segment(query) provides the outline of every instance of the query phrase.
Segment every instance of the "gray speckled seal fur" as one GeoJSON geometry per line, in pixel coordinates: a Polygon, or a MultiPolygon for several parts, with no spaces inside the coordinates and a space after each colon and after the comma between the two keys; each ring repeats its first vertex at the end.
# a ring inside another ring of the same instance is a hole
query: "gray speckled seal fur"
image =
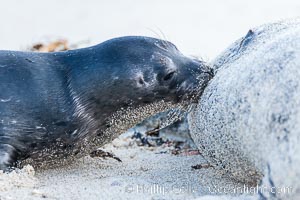
{"type": "Polygon", "coordinates": [[[260,194],[261,199],[299,199],[300,192],[300,83],[300,18],[266,25],[250,30],[245,36],[234,43],[218,57],[212,64],[217,73],[210,82],[204,92],[196,109],[189,117],[192,137],[197,145],[201,150],[207,160],[217,168],[222,168],[231,173],[235,179],[251,185],[260,184],[269,188],[276,187],[277,193],[267,192],[260,194]]]}

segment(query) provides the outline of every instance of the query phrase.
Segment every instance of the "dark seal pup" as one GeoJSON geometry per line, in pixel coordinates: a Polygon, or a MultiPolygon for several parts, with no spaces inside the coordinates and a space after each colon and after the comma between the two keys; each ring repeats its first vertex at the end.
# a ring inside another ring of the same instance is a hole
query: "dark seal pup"
{"type": "Polygon", "coordinates": [[[12,166],[18,166],[25,159],[33,161],[37,167],[54,160],[63,160],[69,157],[81,156],[110,141],[120,134],[144,119],[156,113],[180,106],[198,98],[206,84],[212,76],[211,70],[202,62],[183,56],[172,43],[154,38],[144,37],[123,37],[110,40],[89,48],[56,53],[44,53],[0,51],[0,170],[12,166]]]}

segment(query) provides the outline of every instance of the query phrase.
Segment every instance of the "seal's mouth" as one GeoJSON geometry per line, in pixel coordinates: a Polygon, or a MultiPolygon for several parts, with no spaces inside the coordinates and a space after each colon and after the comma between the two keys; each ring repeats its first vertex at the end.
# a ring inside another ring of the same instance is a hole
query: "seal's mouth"
{"type": "Polygon", "coordinates": [[[198,103],[199,99],[207,85],[208,85],[208,82],[212,79],[214,75],[213,70],[210,69],[210,70],[200,73],[196,78],[192,79],[185,80],[178,88],[177,91],[177,101],[178,103],[183,102],[183,103],[186,102],[187,104],[194,103],[198,103]]]}

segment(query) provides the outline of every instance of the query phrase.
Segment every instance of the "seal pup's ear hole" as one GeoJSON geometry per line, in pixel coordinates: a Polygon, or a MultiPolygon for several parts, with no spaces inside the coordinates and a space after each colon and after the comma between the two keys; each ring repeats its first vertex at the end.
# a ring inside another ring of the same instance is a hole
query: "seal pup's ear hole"
{"type": "Polygon", "coordinates": [[[169,80],[174,76],[175,72],[175,71],[168,73],[163,79],[164,81],[168,81],[169,80]]]}
{"type": "Polygon", "coordinates": [[[139,84],[143,85],[144,83],[144,81],[142,77],[140,77],[138,81],[139,83],[139,84]]]}

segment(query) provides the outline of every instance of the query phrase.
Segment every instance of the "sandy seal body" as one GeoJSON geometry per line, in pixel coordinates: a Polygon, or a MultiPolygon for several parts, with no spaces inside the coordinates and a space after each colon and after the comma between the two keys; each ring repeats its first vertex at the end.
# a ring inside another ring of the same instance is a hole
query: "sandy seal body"
{"type": "Polygon", "coordinates": [[[300,19],[282,21],[277,23],[267,24],[251,30],[245,36],[234,43],[219,56],[212,64],[217,71],[214,77],[205,89],[197,108],[190,118],[192,126],[191,131],[194,140],[207,160],[217,168],[226,170],[235,179],[254,186],[258,185],[265,190],[258,191],[262,199],[299,199],[300,183],[299,185],[300,172],[299,168],[300,162],[300,69],[300,19]]]}
{"type": "Polygon", "coordinates": [[[118,135],[138,122],[154,114],[180,105],[188,99],[197,99],[203,88],[211,77],[211,70],[200,61],[183,56],[172,43],[148,37],[124,37],[111,40],[89,48],[57,53],[43,53],[0,51],[0,169],[3,169],[27,158],[38,163],[74,156],[79,156],[110,141],[118,135]]]}

